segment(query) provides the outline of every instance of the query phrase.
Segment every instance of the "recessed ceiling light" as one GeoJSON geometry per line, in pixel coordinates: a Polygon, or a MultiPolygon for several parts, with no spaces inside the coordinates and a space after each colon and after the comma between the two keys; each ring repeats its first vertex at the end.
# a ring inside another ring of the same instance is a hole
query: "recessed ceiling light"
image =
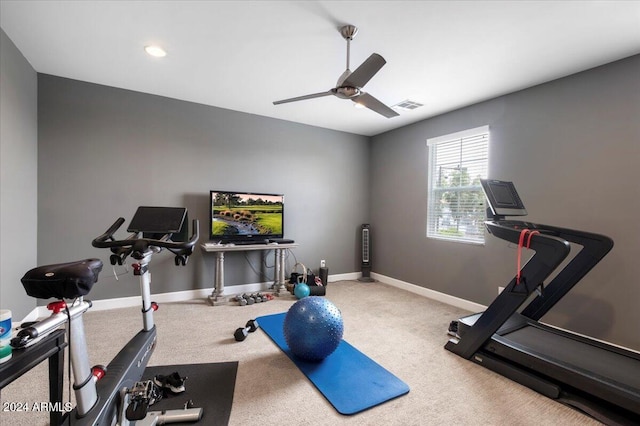
{"type": "Polygon", "coordinates": [[[157,57],[162,57],[166,56],[167,52],[160,47],[155,45],[149,45],[144,48],[147,53],[152,56],[157,57]]]}
{"type": "Polygon", "coordinates": [[[365,105],[361,104],[362,103],[355,102],[354,105],[355,108],[365,108],[365,105]]]}

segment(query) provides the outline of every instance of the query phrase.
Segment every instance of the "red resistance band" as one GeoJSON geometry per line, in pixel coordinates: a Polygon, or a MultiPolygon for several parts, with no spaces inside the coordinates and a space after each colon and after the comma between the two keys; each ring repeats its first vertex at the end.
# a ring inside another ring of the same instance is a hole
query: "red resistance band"
{"type": "Polygon", "coordinates": [[[525,228],[520,233],[519,241],[518,245],[517,262],[517,266],[516,285],[520,283],[521,271],[521,258],[522,248],[525,247],[524,241],[527,236],[526,244],[526,248],[529,249],[531,241],[532,236],[539,233],[539,231],[532,231],[525,228]]]}

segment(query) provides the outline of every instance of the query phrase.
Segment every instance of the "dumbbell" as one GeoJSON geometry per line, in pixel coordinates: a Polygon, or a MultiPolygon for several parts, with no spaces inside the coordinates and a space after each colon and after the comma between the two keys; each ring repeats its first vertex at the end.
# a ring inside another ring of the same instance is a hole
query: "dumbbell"
{"type": "Polygon", "coordinates": [[[266,302],[268,300],[266,296],[259,292],[251,295],[256,301],[256,303],[266,302]]]}
{"type": "Polygon", "coordinates": [[[255,298],[243,293],[242,295],[236,297],[237,300],[241,306],[250,305],[254,304],[256,302],[255,298]]]}
{"type": "Polygon", "coordinates": [[[247,322],[244,328],[238,328],[234,333],[234,337],[236,341],[244,341],[249,333],[253,332],[258,329],[258,325],[257,321],[252,319],[247,322]]]}
{"type": "Polygon", "coordinates": [[[245,306],[248,304],[248,300],[243,297],[244,295],[238,295],[234,297],[233,300],[237,301],[240,306],[245,306]]]}
{"type": "Polygon", "coordinates": [[[242,297],[247,300],[249,305],[260,302],[261,301],[256,298],[255,294],[243,294],[242,297]]]}

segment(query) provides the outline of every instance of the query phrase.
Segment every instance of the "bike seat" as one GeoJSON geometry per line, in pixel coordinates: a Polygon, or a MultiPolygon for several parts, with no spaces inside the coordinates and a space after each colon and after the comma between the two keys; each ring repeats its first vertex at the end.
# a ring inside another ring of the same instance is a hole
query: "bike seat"
{"type": "Polygon", "coordinates": [[[92,258],[83,260],[71,262],[41,266],[30,270],[23,277],[21,281],[28,295],[34,297],[44,299],[52,298],[61,299],[73,299],[88,294],[94,284],[97,282],[99,273],[102,269],[103,264],[101,260],[92,258]]]}

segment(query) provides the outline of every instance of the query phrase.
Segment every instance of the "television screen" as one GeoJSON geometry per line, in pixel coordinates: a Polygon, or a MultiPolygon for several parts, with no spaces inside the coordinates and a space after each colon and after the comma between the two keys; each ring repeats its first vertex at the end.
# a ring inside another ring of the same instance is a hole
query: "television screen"
{"type": "Polygon", "coordinates": [[[482,187],[487,199],[490,208],[494,216],[523,216],[528,214],[512,182],[496,180],[481,179],[482,187]]]}
{"type": "Polygon", "coordinates": [[[226,191],[210,191],[210,239],[215,241],[228,242],[254,240],[265,240],[271,238],[283,238],[284,194],[247,193],[226,191]]]}

